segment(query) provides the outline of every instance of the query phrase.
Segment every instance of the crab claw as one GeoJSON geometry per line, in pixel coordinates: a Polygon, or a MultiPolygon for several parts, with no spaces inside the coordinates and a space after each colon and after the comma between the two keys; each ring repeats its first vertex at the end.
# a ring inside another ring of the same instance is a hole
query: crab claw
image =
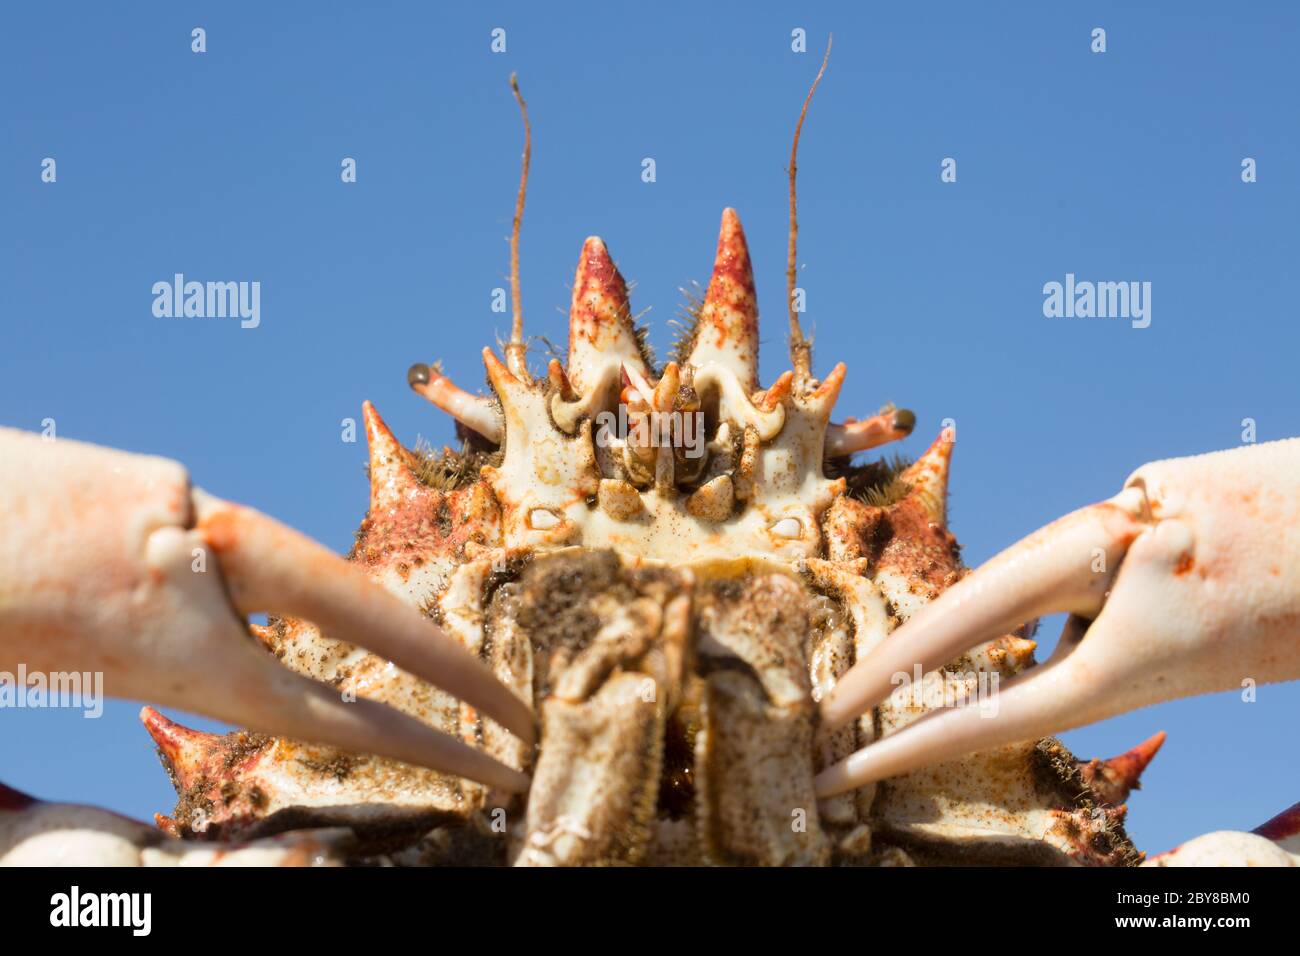
{"type": "Polygon", "coordinates": [[[826,769],[817,779],[818,795],[827,796],[971,752],[1060,732],[1166,700],[1300,677],[1300,474],[1300,438],[1150,465],[1136,471],[1118,496],[1069,515],[1002,552],[917,613],[850,670],[822,702],[822,716],[829,729],[837,728],[885,699],[900,673],[933,669],[1028,620],[1058,611],[1071,613],[1053,658],[1007,683],[991,705],[937,711],[826,769]]]}
{"type": "Polygon", "coordinates": [[[292,673],[255,645],[243,616],[256,611],[273,611],[309,620],[340,640],[368,649],[472,704],[526,741],[534,739],[530,707],[417,610],[403,603],[342,558],[262,514],[192,489],[183,466],[167,460],[133,455],[62,439],[50,442],[26,433],[0,428],[0,496],[11,519],[0,549],[0,667],[24,662],[30,672],[92,671],[102,673],[107,694],[182,708],[264,732],[384,756],[467,777],[510,792],[526,789],[526,777],[482,753],[380,703],[363,699],[347,702],[327,686],[292,673]]]}
{"type": "Polygon", "coordinates": [[[1291,853],[1300,853],[1300,801],[1257,827],[1251,832],[1276,842],[1291,853]]]}

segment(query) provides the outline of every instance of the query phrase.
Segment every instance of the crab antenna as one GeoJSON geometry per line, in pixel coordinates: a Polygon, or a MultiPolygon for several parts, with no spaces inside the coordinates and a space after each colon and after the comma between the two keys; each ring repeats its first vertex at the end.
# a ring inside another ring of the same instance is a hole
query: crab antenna
{"type": "Polygon", "coordinates": [[[516,74],[512,73],[510,79],[511,88],[520,108],[525,132],[525,142],[522,160],[522,171],[513,221],[511,240],[511,281],[513,316],[511,338],[506,350],[507,363],[512,374],[527,381],[528,377],[526,366],[526,347],[523,337],[523,320],[520,290],[519,242],[531,156],[531,130],[526,105],[520,90],[516,74]]]}
{"type": "Polygon", "coordinates": [[[793,138],[789,168],[789,223],[787,279],[787,301],[790,325],[790,352],[797,380],[801,385],[811,377],[811,344],[803,335],[794,301],[797,265],[797,238],[798,232],[796,195],[797,153],[802,128],[809,104],[825,72],[828,63],[833,37],[828,35],[828,43],[819,71],[810,88],[803,105],[793,138]]]}

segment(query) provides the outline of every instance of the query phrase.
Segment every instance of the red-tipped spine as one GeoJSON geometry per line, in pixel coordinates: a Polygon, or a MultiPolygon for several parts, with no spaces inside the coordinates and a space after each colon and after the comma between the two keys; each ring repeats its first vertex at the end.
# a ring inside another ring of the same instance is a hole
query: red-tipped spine
{"type": "Polygon", "coordinates": [[[1121,755],[1105,760],[1096,759],[1078,764],[1080,772],[1086,784],[1104,803],[1115,805],[1122,804],[1132,790],[1140,788],[1139,778],[1166,740],[1166,733],[1161,731],[1121,755]]]}
{"type": "Polygon", "coordinates": [[[723,213],[713,271],[701,310],[695,342],[689,361],[698,367],[712,361],[734,371],[748,394],[757,390],[758,347],[759,341],[757,302],[751,260],[742,226],[734,209],[726,208],[723,213]]]}

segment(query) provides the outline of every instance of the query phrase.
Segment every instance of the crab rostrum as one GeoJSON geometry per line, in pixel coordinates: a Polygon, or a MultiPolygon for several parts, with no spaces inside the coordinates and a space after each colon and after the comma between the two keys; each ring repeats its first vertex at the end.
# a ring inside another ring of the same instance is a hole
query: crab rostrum
{"type": "Polygon", "coordinates": [[[521,348],[484,352],[491,397],[469,395],[429,365],[412,367],[410,385],[455,418],[466,441],[462,451],[414,452],[402,447],[369,404],[365,406],[372,497],[350,558],[389,591],[424,612],[532,707],[541,733],[534,747],[465,702],[303,621],[281,616],[254,632],[280,662],[353,698],[379,700],[468,744],[532,779],[526,793],[515,794],[438,771],[243,731],[221,737],[184,729],[151,710],[144,716],[181,796],[175,815],[161,823],[177,835],[250,839],[302,827],[350,827],[360,853],[406,863],[507,862],[523,865],[621,863],[782,864],[996,862],[1131,863],[1141,858],[1122,830],[1123,801],[1158,742],[1111,762],[1079,762],[1050,737],[983,751],[818,800],[817,773],[933,709],[977,704],[992,678],[1007,678],[1033,665],[1033,641],[1011,632],[985,643],[836,730],[820,723],[817,703],[852,665],[965,573],[944,517],[951,444],[943,434],[915,464],[850,464],[851,454],[908,435],[913,416],[891,407],[863,421],[830,422],[846,371],[841,363],[819,381],[795,368],[764,389],[758,381],[758,313],[748,249],[738,216],[723,213],[713,276],[674,360],[657,369],[631,316],[625,284],[600,238],[584,242],[573,287],[567,360],[531,376],[521,348]]]}

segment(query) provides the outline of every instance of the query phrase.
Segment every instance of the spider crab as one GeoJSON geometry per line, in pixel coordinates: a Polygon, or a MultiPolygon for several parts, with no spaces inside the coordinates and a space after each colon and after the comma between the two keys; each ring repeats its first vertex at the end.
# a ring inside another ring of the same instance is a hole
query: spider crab
{"type": "MultiPolygon", "coordinates": [[[[952,441],[943,433],[915,463],[851,463],[851,455],[908,435],[915,419],[892,406],[861,421],[831,422],[847,366],[813,377],[810,345],[790,310],[792,369],[763,388],[758,379],[758,311],[746,239],[736,212],[724,210],[711,281],[673,360],[657,366],[632,320],[625,282],[600,238],[583,243],[572,292],[567,359],[530,372],[519,309],[517,251],[522,183],[515,227],[514,326],[503,356],[483,350],[491,396],[470,395],[428,364],[410,368],[410,387],[454,418],[465,447],[438,453],[407,450],[367,402],[371,498],[348,562],[264,516],[200,492],[176,463],[0,429],[8,531],[0,550],[0,668],[102,670],[109,693],[204,713],[251,728],[220,736],[183,728],[149,706],[141,715],[180,794],[175,812],[147,825],[0,790],[0,861],[239,862],[863,864],[962,863],[1136,864],[1142,857],[1124,832],[1125,801],[1164,735],[1108,761],[1078,761],[1051,734],[1171,698],[1300,676],[1300,439],[1143,466],[1113,499],[1067,515],[968,574],[945,518],[952,441]],[[1024,623],[1057,610],[1072,614],[1055,656],[1036,666],[1024,623]],[[247,626],[247,614],[273,611],[267,627],[247,626]]],[[[1294,862],[1295,808],[1253,834],[1210,834],[1152,862],[1294,862]]],[[[794,258],[793,154],[791,159],[791,289],[794,258]]]]}

